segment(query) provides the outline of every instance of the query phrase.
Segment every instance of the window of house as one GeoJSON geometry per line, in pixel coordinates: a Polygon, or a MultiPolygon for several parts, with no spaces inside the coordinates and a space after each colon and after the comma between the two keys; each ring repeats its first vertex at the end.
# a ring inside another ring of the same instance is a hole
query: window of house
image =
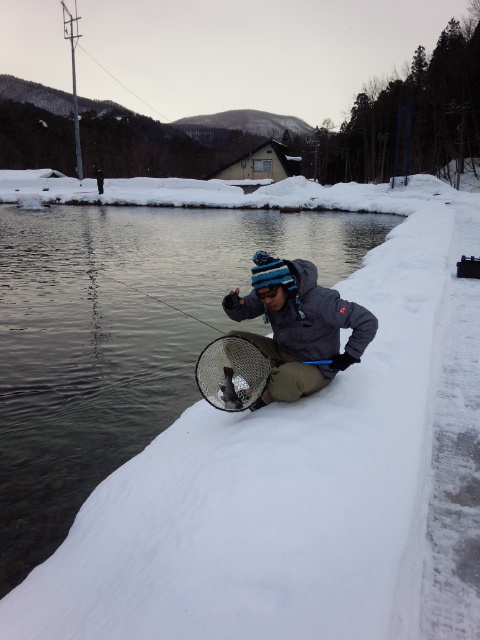
{"type": "Polygon", "coordinates": [[[272,171],[272,160],[270,159],[268,160],[254,160],[253,172],[257,173],[271,173],[272,171]]]}

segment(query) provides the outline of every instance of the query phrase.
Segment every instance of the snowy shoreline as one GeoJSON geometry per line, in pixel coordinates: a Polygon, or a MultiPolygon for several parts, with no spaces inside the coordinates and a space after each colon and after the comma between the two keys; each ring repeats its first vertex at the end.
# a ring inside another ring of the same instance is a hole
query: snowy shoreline
{"type": "MultiPolygon", "coordinates": [[[[431,176],[412,176],[408,187],[392,190],[386,185],[337,185],[328,188],[297,178],[266,186],[247,196],[236,187],[186,180],[153,187],[148,178],[107,182],[102,204],[156,205],[167,200],[177,206],[221,206],[230,209],[248,201],[254,208],[311,206],[402,215],[408,218],[390,233],[385,243],[366,254],[363,268],[336,286],[344,297],[368,307],[380,320],[379,332],[359,364],[338,377],[325,391],[291,405],[273,405],[256,413],[228,414],[213,409],[205,400],[195,404],[145,449],[101,483],[82,507],[67,538],[54,555],[0,602],[0,631],[6,640],[156,639],[243,640],[251,638],[346,640],[407,640],[431,637],[438,595],[428,582],[429,571],[456,581],[453,555],[435,558],[426,534],[433,483],[431,468],[437,396],[452,392],[440,374],[446,363],[442,352],[447,334],[449,353],[462,343],[479,343],[479,326],[449,324],[457,298],[479,305],[478,281],[456,279],[456,263],[462,255],[480,255],[480,194],[459,192],[431,176]]],[[[473,637],[479,618],[475,585],[464,583],[457,619],[464,611],[465,638],[473,637]]],[[[471,409],[456,396],[455,428],[475,433],[471,409]]],[[[478,361],[474,357],[455,384],[478,394],[478,361]]],[[[78,181],[53,187],[49,179],[49,195],[65,203],[78,181]]],[[[11,196],[13,185],[0,171],[0,202],[11,196]]],[[[23,193],[37,199],[42,191],[25,183],[23,193]]],[[[85,194],[84,204],[97,204],[97,194],[85,194]]],[[[452,546],[461,533],[452,532],[452,546]]]]}
{"type": "Polygon", "coordinates": [[[264,186],[249,194],[244,194],[240,186],[230,185],[218,180],[207,181],[171,178],[159,179],[149,178],[105,179],[105,195],[98,196],[95,179],[83,179],[81,188],[77,179],[64,177],[45,178],[53,172],[48,169],[25,171],[0,171],[0,204],[16,204],[20,207],[37,208],[59,204],[66,205],[133,206],[199,208],[265,209],[293,211],[352,211],[364,213],[386,213],[400,215],[408,215],[417,209],[419,196],[425,200],[468,197],[467,193],[455,191],[452,187],[432,176],[422,175],[410,177],[408,187],[402,187],[397,179],[397,188],[392,190],[388,184],[377,185],[352,183],[346,184],[341,183],[328,187],[307,180],[301,176],[264,186]]]}

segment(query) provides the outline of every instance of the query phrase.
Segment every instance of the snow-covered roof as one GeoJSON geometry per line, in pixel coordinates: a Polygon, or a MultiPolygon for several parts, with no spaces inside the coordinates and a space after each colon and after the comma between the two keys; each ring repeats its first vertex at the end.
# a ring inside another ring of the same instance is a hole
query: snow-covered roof
{"type": "Polygon", "coordinates": [[[25,180],[33,178],[63,178],[67,176],[56,170],[50,169],[33,169],[29,170],[0,170],[0,182],[6,180],[25,180]]]}

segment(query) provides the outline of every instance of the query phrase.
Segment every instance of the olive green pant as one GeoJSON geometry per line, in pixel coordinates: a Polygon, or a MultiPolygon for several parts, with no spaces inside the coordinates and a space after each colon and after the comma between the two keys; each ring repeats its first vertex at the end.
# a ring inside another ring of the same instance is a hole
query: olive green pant
{"type": "Polygon", "coordinates": [[[267,385],[267,389],[273,401],[292,402],[297,400],[301,397],[310,395],[328,386],[331,380],[325,377],[316,366],[303,364],[291,356],[280,351],[276,343],[273,339],[253,333],[241,331],[231,331],[227,335],[245,338],[257,346],[272,361],[272,370],[267,385]],[[285,361],[285,365],[275,366],[278,360],[285,361]]]}

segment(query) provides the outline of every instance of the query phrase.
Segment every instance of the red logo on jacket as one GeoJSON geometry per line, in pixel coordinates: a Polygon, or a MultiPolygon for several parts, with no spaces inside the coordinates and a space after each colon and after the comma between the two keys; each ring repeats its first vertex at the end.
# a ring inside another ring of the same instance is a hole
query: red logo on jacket
{"type": "Polygon", "coordinates": [[[346,306],[342,305],[341,305],[338,310],[339,314],[343,315],[345,314],[347,310],[346,306]]]}

